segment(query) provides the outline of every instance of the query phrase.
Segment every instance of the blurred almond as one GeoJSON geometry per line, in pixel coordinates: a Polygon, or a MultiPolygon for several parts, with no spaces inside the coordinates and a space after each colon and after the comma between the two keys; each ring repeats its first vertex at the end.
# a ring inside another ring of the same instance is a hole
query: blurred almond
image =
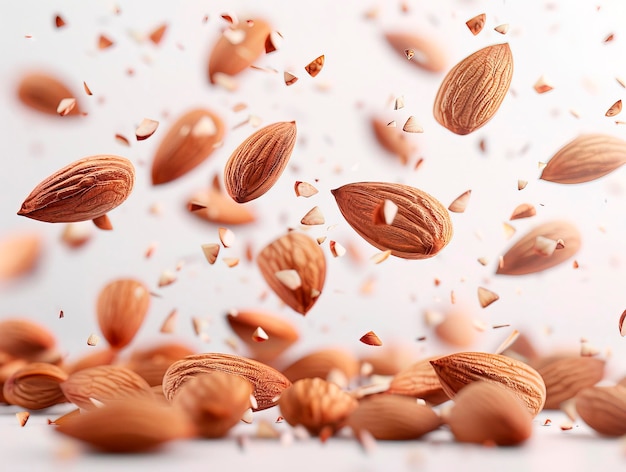
{"type": "MultiPolygon", "coordinates": [[[[58,115],[57,110],[58,105],[63,99],[72,98],[76,98],[77,94],[72,91],[63,83],[58,78],[46,73],[37,73],[36,72],[26,74],[20,79],[17,91],[18,97],[22,103],[28,107],[37,111],[51,115],[58,115]]],[[[72,116],[80,115],[82,112],[78,103],[68,114],[72,116]]]]}
{"type": "Polygon", "coordinates": [[[617,384],[616,386],[595,386],[584,389],[577,394],[575,398],[576,413],[592,428],[599,433],[608,436],[622,436],[626,434],[626,388],[617,384]]]}
{"type": "Polygon", "coordinates": [[[359,374],[359,363],[356,357],[347,350],[335,348],[327,348],[318,350],[304,356],[297,360],[282,370],[283,374],[292,382],[306,378],[312,378],[317,377],[325,379],[334,371],[337,371],[344,375],[348,382],[359,374]]]}
{"type": "Polygon", "coordinates": [[[212,184],[208,189],[196,192],[189,198],[187,206],[191,213],[196,216],[212,223],[228,225],[241,225],[253,222],[256,218],[249,205],[241,205],[234,201],[221,187],[217,176],[215,176],[212,184]]]}
{"type": "Polygon", "coordinates": [[[447,313],[443,321],[436,326],[434,331],[438,338],[448,344],[460,348],[468,348],[475,342],[477,335],[477,331],[474,326],[473,321],[466,313],[459,311],[452,311],[447,313]]]}
{"type": "Polygon", "coordinates": [[[154,347],[134,351],[131,355],[126,367],[136,373],[152,386],[161,386],[164,374],[173,363],[187,356],[195,354],[197,351],[184,344],[171,342],[158,345],[154,347]]]}
{"type": "Polygon", "coordinates": [[[450,399],[444,391],[440,381],[430,361],[438,357],[430,357],[417,362],[409,366],[396,374],[391,381],[387,393],[408,396],[424,400],[431,405],[437,405],[450,399]]]}
{"type": "Polygon", "coordinates": [[[108,348],[89,353],[81,357],[72,363],[64,366],[65,369],[70,375],[81,370],[100,366],[113,364],[117,358],[118,352],[116,349],[108,348]]]}
{"type": "Polygon", "coordinates": [[[4,234],[0,240],[0,282],[13,280],[27,275],[35,270],[41,259],[43,244],[43,237],[38,233],[21,231],[4,234]]]}
{"type": "Polygon", "coordinates": [[[381,146],[389,152],[396,155],[400,160],[401,163],[405,165],[408,163],[411,156],[415,151],[415,147],[405,133],[394,127],[387,126],[386,122],[373,118],[371,121],[373,131],[376,138],[381,146]]]}
{"type": "Polygon", "coordinates": [[[53,363],[60,359],[60,355],[56,350],[56,340],[54,335],[44,326],[37,322],[22,318],[12,318],[0,320],[0,352],[5,353],[12,357],[17,358],[24,359],[28,361],[38,361],[45,360],[53,363]]]}
{"type": "Polygon", "coordinates": [[[600,359],[589,357],[575,356],[558,359],[542,367],[537,369],[544,380],[546,387],[546,401],[544,409],[559,409],[563,402],[572,398],[581,390],[594,385],[602,380],[604,376],[605,366],[605,361],[600,359]]]}
{"type": "Polygon", "coordinates": [[[414,33],[389,31],[385,35],[386,40],[400,56],[405,57],[405,50],[409,49],[413,51],[413,55],[409,61],[422,69],[432,72],[441,72],[447,67],[447,60],[446,55],[439,43],[426,36],[418,35],[414,33]]]}
{"type": "Polygon", "coordinates": [[[20,406],[30,410],[37,410],[46,408],[67,401],[61,389],[60,384],[67,379],[68,375],[63,369],[55,365],[41,362],[34,362],[26,365],[13,373],[5,382],[3,388],[3,395],[7,403],[20,406]]]}

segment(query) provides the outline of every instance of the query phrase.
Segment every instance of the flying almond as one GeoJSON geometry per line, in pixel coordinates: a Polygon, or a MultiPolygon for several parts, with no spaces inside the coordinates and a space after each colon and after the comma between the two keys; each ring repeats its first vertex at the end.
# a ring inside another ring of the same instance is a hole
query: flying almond
{"type": "Polygon", "coordinates": [[[437,357],[424,359],[413,364],[397,373],[392,379],[387,393],[402,395],[423,399],[430,404],[435,405],[442,403],[449,400],[430,361],[437,357]]]}
{"type": "Polygon", "coordinates": [[[222,189],[217,176],[215,176],[212,185],[205,190],[198,191],[191,196],[188,201],[187,207],[192,214],[197,217],[212,223],[227,225],[241,225],[251,223],[257,218],[249,206],[240,205],[236,202],[222,189]]]}
{"type": "Polygon", "coordinates": [[[626,432],[626,388],[620,385],[613,386],[596,386],[584,389],[577,394],[575,401],[576,411],[580,416],[588,425],[599,433],[608,436],[623,436],[626,432]]]}
{"type": "Polygon", "coordinates": [[[169,130],[159,146],[155,155],[152,166],[152,185],[158,185],[172,181],[186,174],[206,160],[221,143],[224,135],[224,124],[220,117],[211,111],[204,109],[194,109],[186,113],[177,120],[169,130]]]}
{"type": "Polygon", "coordinates": [[[540,178],[547,181],[564,184],[573,184],[587,182],[603,177],[623,165],[626,161],[626,141],[609,135],[599,134],[585,134],[578,137],[561,148],[548,162],[544,168],[540,178]]]}
{"type": "MultiPolygon", "coordinates": [[[[63,99],[74,98],[78,96],[58,79],[51,75],[44,73],[29,73],[20,80],[17,91],[18,97],[22,103],[30,108],[40,112],[52,115],[58,115],[57,109],[60,103],[63,99]]],[[[66,114],[72,116],[80,115],[82,112],[77,102],[74,107],[66,114]]]]}
{"type": "Polygon", "coordinates": [[[0,239],[0,283],[25,276],[35,270],[41,258],[43,246],[43,238],[38,232],[16,231],[3,235],[0,239]]]}
{"type": "Polygon", "coordinates": [[[335,348],[326,348],[306,355],[295,361],[290,365],[283,369],[283,373],[290,381],[294,382],[301,379],[318,377],[326,379],[334,372],[338,372],[348,381],[354,378],[359,372],[359,363],[355,356],[347,350],[335,348]]]}
{"type": "Polygon", "coordinates": [[[402,164],[407,164],[411,156],[415,151],[415,147],[403,132],[393,127],[387,126],[386,122],[376,119],[372,119],[371,124],[376,138],[382,147],[399,158],[402,164]]]}
{"type": "Polygon", "coordinates": [[[226,191],[237,203],[244,203],[255,199],[266,193],[277,181],[286,167],[294,147],[296,138],[296,122],[280,122],[269,125],[257,131],[244,140],[234,151],[225,165],[224,174],[224,180],[226,191]]]}
{"type": "Polygon", "coordinates": [[[406,259],[423,259],[433,257],[449,243],[453,233],[452,224],[447,210],[439,201],[424,191],[402,184],[379,182],[359,182],[345,185],[332,191],[341,212],[346,220],[361,237],[382,251],[389,250],[394,256],[406,259]],[[392,224],[382,225],[373,225],[379,206],[389,199],[399,208],[392,224]]]}
{"type": "Polygon", "coordinates": [[[406,32],[387,32],[385,35],[386,40],[397,53],[403,57],[407,57],[405,51],[408,49],[412,51],[410,62],[423,69],[432,72],[440,72],[444,70],[447,64],[447,60],[445,52],[441,48],[440,43],[434,41],[425,36],[418,35],[406,32]]]}
{"type": "Polygon", "coordinates": [[[450,70],[444,79],[437,93],[434,104],[434,116],[440,124],[456,134],[466,135],[484,126],[495,114],[506,96],[511,82],[513,70],[513,58],[508,43],[504,43],[486,47],[474,53],[463,60],[450,70]]]}
{"type": "Polygon", "coordinates": [[[594,385],[602,380],[604,376],[605,366],[605,361],[600,358],[576,356],[557,359],[543,366],[536,368],[545,381],[547,395],[544,409],[558,409],[563,402],[572,398],[581,390],[594,385]]]}

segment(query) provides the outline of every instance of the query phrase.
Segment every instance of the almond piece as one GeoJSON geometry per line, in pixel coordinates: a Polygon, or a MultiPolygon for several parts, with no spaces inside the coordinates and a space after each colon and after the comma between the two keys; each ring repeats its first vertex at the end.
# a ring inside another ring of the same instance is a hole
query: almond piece
{"type": "Polygon", "coordinates": [[[478,352],[462,352],[435,359],[430,362],[438,376],[444,391],[452,398],[469,384],[478,380],[501,384],[522,400],[533,416],[537,415],[544,406],[546,398],[546,387],[541,375],[535,370],[521,361],[502,355],[478,352]]]}
{"type": "Polygon", "coordinates": [[[37,267],[41,257],[43,246],[43,238],[39,233],[23,231],[16,231],[14,232],[5,234],[0,240],[0,283],[28,275],[37,267]]]}
{"type": "Polygon", "coordinates": [[[403,132],[395,128],[388,126],[384,121],[376,119],[372,119],[371,122],[374,134],[380,145],[385,149],[399,158],[401,163],[405,165],[408,163],[411,156],[415,151],[415,147],[403,132]]]}
{"type": "Polygon", "coordinates": [[[205,353],[188,356],[176,362],[169,367],[163,378],[163,391],[167,399],[171,401],[175,396],[182,385],[196,375],[215,371],[219,371],[243,377],[252,383],[254,387],[253,394],[257,402],[257,406],[254,410],[263,410],[276,405],[278,398],[284,389],[291,385],[290,381],[282,374],[268,365],[240,356],[216,353],[205,353]]]}
{"type": "Polygon", "coordinates": [[[321,55],[315,59],[305,66],[306,72],[312,77],[316,77],[321,71],[324,65],[325,60],[325,56],[321,55]]]}
{"type": "Polygon", "coordinates": [[[448,72],[439,89],[434,102],[434,117],[442,126],[459,135],[466,135],[484,126],[495,114],[506,96],[511,82],[513,70],[513,58],[508,43],[504,43],[486,47],[472,54],[460,62],[448,72]]]}
{"type": "Polygon", "coordinates": [[[255,199],[266,193],[276,182],[282,174],[288,162],[294,147],[296,139],[296,121],[274,123],[258,130],[243,141],[232,153],[224,168],[224,182],[227,193],[238,203],[244,203],[255,199]]]}
{"type": "Polygon", "coordinates": [[[353,354],[343,349],[328,348],[315,351],[300,358],[282,370],[283,374],[293,383],[300,379],[317,377],[327,379],[334,372],[339,372],[348,382],[359,374],[359,362],[353,354]]]}
{"type": "Polygon", "coordinates": [[[150,305],[150,295],[149,290],[142,282],[132,279],[117,279],[107,284],[100,292],[97,302],[97,314],[99,325],[103,335],[111,346],[116,349],[121,349],[130,343],[143,323],[150,305]]]}
{"type": "Polygon", "coordinates": [[[413,53],[410,62],[423,69],[432,72],[441,72],[447,67],[447,60],[445,52],[442,50],[439,43],[432,40],[427,37],[407,32],[388,32],[384,35],[387,41],[397,53],[403,57],[406,56],[405,50],[410,49],[413,53]]]}
{"type": "Polygon", "coordinates": [[[424,400],[431,405],[437,405],[449,400],[448,396],[444,391],[440,381],[430,361],[438,357],[431,357],[417,362],[397,373],[393,378],[386,393],[408,396],[424,400]]]}
{"type": "Polygon", "coordinates": [[[574,184],[592,181],[608,174],[623,165],[626,161],[626,141],[609,135],[601,134],[586,134],[579,136],[561,148],[548,162],[543,170],[540,178],[547,181],[564,184],[574,184]]]}
{"type": "Polygon", "coordinates": [[[291,232],[266,246],[259,254],[257,258],[257,263],[263,277],[275,294],[279,296],[283,302],[299,313],[305,315],[314,305],[323,289],[326,275],[326,263],[323,251],[315,240],[303,234],[295,232],[291,232]],[[297,288],[291,289],[284,284],[276,274],[282,271],[295,271],[299,277],[300,283],[297,288]]]}
{"type": "Polygon", "coordinates": [[[50,362],[55,362],[61,357],[56,351],[56,340],[53,334],[45,327],[37,322],[21,318],[5,319],[0,322],[0,352],[7,354],[12,357],[22,359],[33,362],[37,361],[46,360],[50,362]]]}
{"type": "Polygon", "coordinates": [[[55,223],[91,220],[101,217],[121,204],[127,199],[133,189],[135,172],[134,167],[130,161],[122,157],[110,155],[97,155],[81,159],[66,166],[45,179],[37,185],[23,203],[17,214],[41,221],[55,223]]]}
{"type": "Polygon", "coordinates": [[[466,25],[472,34],[475,36],[481,32],[483,28],[486,21],[486,14],[482,13],[466,21],[466,25]]]}
{"type": "Polygon", "coordinates": [[[408,259],[423,259],[433,257],[449,243],[453,233],[452,224],[447,210],[439,201],[424,191],[402,184],[379,182],[359,182],[347,184],[331,191],[335,198],[341,212],[346,220],[358,234],[371,244],[382,251],[389,250],[393,256],[408,259]],[[378,208],[387,200],[391,201],[399,208],[392,225],[372,225],[378,208]]]}
{"type": "Polygon", "coordinates": [[[613,386],[596,386],[584,389],[577,394],[575,398],[575,404],[577,413],[589,426],[602,435],[611,436],[622,436],[626,434],[626,388],[619,385],[613,386]]]}
{"type": "MultiPolygon", "coordinates": [[[[34,110],[51,115],[58,116],[57,109],[60,102],[65,98],[78,97],[65,84],[55,77],[46,73],[28,73],[22,77],[18,85],[17,95],[20,100],[23,104],[34,110]]],[[[69,113],[69,116],[75,116],[83,114],[78,103],[69,113]]]]}
{"type": "Polygon", "coordinates": [[[360,338],[360,342],[365,343],[363,344],[374,346],[382,346],[383,344],[379,337],[373,331],[369,331],[360,338]]]}
{"type": "Polygon", "coordinates": [[[33,362],[21,368],[13,373],[5,382],[3,388],[3,395],[6,402],[10,404],[17,405],[30,410],[37,410],[46,408],[67,401],[59,385],[67,379],[68,375],[64,370],[55,365],[41,362],[33,362]]]}
{"type": "Polygon", "coordinates": [[[222,119],[212,111],[205,109],[195,109],[187,112],[183,115],[172,125],[160,144],[153,159],[151,175],[153,185],[168,183],[186,174],[204,162],[222,142],[224,135],[224,125],[222,119]]]}
{"type": "Polygon", "coordinates": [[[188,208],[192,214],[211,223],[227,225],[241,225],[253,222],[256,218],[250,207],[246,205],[241,205],[236,202],[225,192],[222,189],[217,176],[214,176],[212,184],[207,190],[199,191],[192,195],[188,201],[188,208]],[[198,209],[193,209],[195,205],[198,209]]]}
{"type": "Polygon", "coordinates": [[[559,409],[563,402],[572,398],[581,390],[594,385],[602,380],[604,376],[605,365],[605,361],[597,358],[576,356],[558,359],[543,366],[537,369],[544,381],[546,386],[546,401],[544,409],[559,409]]]}
{"type": "Polygon", "coordinates": [[[531,204],[527,203],[522,203],[515,208],[509,219],[509,220],[513,220],[531,217],[536,215],[536,211],[535,207],[531,204]]]}
{"type": "Polygon", "coordinates": [[[563,221],[552,221],[535,227],[515,243],[504,255],[496,273],[504,275],[524,275],[543,271],[562,263],[569,259],[577,253],[581,244],[581,239],[579,231],[573,224],[563,221]],[[535,249],[536,241],[539,236],[556,241],[563,240],[565,244],[563,248],[556,250],[549,256],[540,255],[535,249]]]}
{"type": "Polygon", "coordinates": [[[482,444],[495,444],[503,446],[517,445],[528,439],[532,433],[532,416],[522,401],[509,390],[503,386],[485,381],[473,382],[462,390],[455,398],[454,406],[445,420],[457,441],[482,444]]]}

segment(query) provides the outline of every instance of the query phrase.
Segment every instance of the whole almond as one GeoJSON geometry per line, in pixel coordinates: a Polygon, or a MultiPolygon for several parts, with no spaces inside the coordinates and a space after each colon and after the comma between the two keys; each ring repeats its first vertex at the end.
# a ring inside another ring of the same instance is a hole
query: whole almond
{"type": "Polygon", "coordinates": [[[266,193],[276,182],[282,174],[288,162],[294,147],[296,139],[296,122],[292,121],[275,123],[262,128],[248,137],[234,150],[225,166],[224,173],[224,182],[227,193],[238,203],[244,203],[255,199],[266,193]]]}
{"type": "Polygon", "coordinates": [[[195,109],[189,111],[180,117],[171,127],[161,142],[154,157],[151,172],[153,185],[168,183],[186,174],[206,160],[211,154],[222,142],[224,134],[224,125],[222,119],[213,112],[206,109],[195,109]]]}
{"type": "Polygon", "coordinates": [[[465,387],[473,382],[480,380],[500,384],[507,388],[523,402],[534,417],[542,410],[546,399],[546,387],[541,375],[535,370],[523,362],[503,355],[479,352],[461,352],[435,359],[430,362],[439,378],[444,391],[452,398],[465,387]]]}
{"type": "Polygon", "coordinates": [[[504,275],[524,275],[543,271],[562,263],[571,258],[581,247],[581,237],[577,228],[571,223],[564,221],[551,221],[535,227],[516,242],[504,255],[496,273],[504,275]],[[554,241],[563,240],[564,247],[557,249],[550,255],[543,255],[536,250],[536,242],[538,237],[546,238],[554,241]]]}
{"type": "Polygon", "coordinates": [[[417,362],[397,373],[393,378],[386,393],[408,396],[424,400],[431,405],[437,405],[450,399],[444,391],[438,376],[430,362],[438,357],[432,357],[417,362]]]}
{"type": "Polygon", "coordinates": [[[346,220],[361,237],[380,250],[390,250],[392,255],[407,259],[423,259],[433,257],[447,245],[452,238],[453,230],[448,211],[439,201],[424,191],[402,184],[379,182],[359,182],[347,184],[332,191],[341,212],[346,220]],[[390,200],[399,208],[392,224],[374,224],[376,213],[385,200],[390,200]]]}
{"type": "Polygon", "coordinates": [[[373,131],[376,138],[382,147],[399,158],[401,163],[405,165],[408,163],[411,156],[415,151],[415,147],[408,138],[406,133],[395,127],[387,126],[387,122],[373,118],[371,121],[373,131]]]}
{"type": "Polygon", "coordinates": [[[278,398],[284,389],[291,385],[290,381],[282,374],[268,365],[240,356],[217,353],[205,353],[185,357],[171,365],[163,377],[163,391],[167,399],[172,401],[181,386],[196,375],[215,371],[219,371],[243,377],[252,383],[254,388],[253,393],[258,405],[254,410],[263,410],[276,405],[278,398]]]}
{"type": "Polygon", "coordinates": [[[546,401],[544,409],[559,409],[563,402],[572,398],[581,390],[594,385],[602,380],[604,376],[605,366],[605,361],[597,358],[576,356],[556,360],[544,366],[537,369],[544,380],[546,387],[546,401]]]}
{"type": "Polygon", "coordinates": [[[626,387],[617,385],[613,386],[596,386],[587,388],[580,391],[575,398],[576,411],[585,422],[598,433],[609,436],[622,436],[626,434],[626,387]]]}
{"type": "Polygon", "coordinates": [[[284,302],[298,313],[305,315],[313,306],[322,292],[326,276],[326,262],[324,253],[317,242],[307,235],[296,232],[291,232],[277,239],[261,250],[257,257],[257,264],[266,282],[274,292],[284,302]],[[299,284],[291,287],[286,285],[277,274],[284,273],[281,271],[296,271],[292,273],[299,278],[299,284]]]}
{"type": "Polygon", "coordinates": [[[70,375],[81,370],[100,366],[113,364],[117,358],[118,354],[118,350],[111,348],[105,348],[84,355],[70,364],[64,365],[64,368],[70,375]]]}
{"type": "Polygon", "coordinates": [[[111,346],[116,349],[121,349],[130,343],[141,326],[150,306],[150,296],[149,289],[140,281],[133,279],[117,279],[107,284],[100,292],[97,302],[97,315],[100,328],[104,337],[111,346]]]}
{"type": "Polygon", "coordinates": [[[626,161],[626,141],[609,135],[601,134],[586,134],[579,136],[561,148],[548,162],[544,168],[540,178],[547,181],[564,184],[574,184],[592,181],[608,174],[623,165],[626,161]]]}
{"type": "Polygon", "coordinates": [[[222,189],[217,176],[215,176],[209,189],[199,191],[193,194],[188,200],[187,207],[193,215],[209,222],[225,225],[241,225],[255,222],[256,216],[248,205],[241,205],[236,202],[222,189]]]}
{"type": "Polygon", "coordinates": [[[39,233],[23,231],[16,231],[11,233],[5,234],[0,239],[0,283],[16,279],[27,275],[33,272],[36,268],[41,258],[43,246],[43,238],[39,233]]]}
{"type": "Polygon", "coordinates": [[[97,155],[78,160],[66,166],[45,179],[37,185],[23,203],[17,214],[36,220],[53,223],[92,220],[102,217],[125,201],[132,191],[135,172],[132,163],[123,157],[108,155],[97,155]]]}
{"type": "Polygon", "coordinates": [[[327,348],[318,350],[304,356],[294,362],[282,370],[283,374],[293,383],[300,379],[317,377],[329,380],[329,375],[338,375],[334,373],[339,373],[344,376],[347,383],[359,374],[359,363],[356,357],[350,352],[344,349],[334,348],[327,348]]]}
{"type": "Polygon", "coordinates": [[[190,420],[177,409],[162,404],[155,400],[149,401],[137,398],[118,402],[112,402],[94,410],[71,416],[57,425],[56,431],[84,442],[96,449],[106,452],[123,453],[137,453],[152,450],[169,441],[191,437],[194,433],[194,428],[190,420]]]}
{"type": "Polygon", "coordinates": [[[477,331],[470,316],[466,313],[462,311],[452,311],[447,313],[443,321],[435,326],[434,331],[438,338],[448,344],[460,348],[470,348],[475,341],[477,336],[477,331]]]}
{"type": "Polygon", "coordinates": [[[454,406],[445,419],[456,440],[462,442],[508,446],[517,445],[528,439],[532,433],[532,416],[522,401],[508,389],[500,385],[484,381],[473,382],[462,390],[454,399],[454,406]]]}
{"type": "Polygon", "coordinates": [[[234,76],[250,66],[264,53],[266,41],[271,32],[271,27],[266,21],[257,18],[249,21],[243,21],[226,29],[212,48],[208,65],[208,73],[211,83],[219,82],[218,74],[224,74],[228,76],[234,76]]]}
{"type": "Polygon", "coordinates": [[[413,54],[409,62],[425,70],[432,72],[441,72],[447,67],[447,60],[446,55],[439,43],[434,41],[428,37],[407,32],[389,32],[385,33],[385,38],[392,47],[398,54],[407,59],[405,51],[410,50],[413,54]]]}
{"type": "Polygon", "coordinates": [[[175,362],[182,359],[187,356],[195,354],[195,350],[184,344],[172,342],[159,345],[151,348],[133,351],[127,365],[125,366],[136,373],[152,386],[161,386],[165,372],[175,362]]]}
{"type": "Polygon", "coordinates": [[[361,430],[366,430],[375,438],[381,440],[407,440],[416,439],[438,428],[442,423],[441,417],[429,407],[418,403],[415,399],[400,395],[381,394],[367,397],[359,400],[358,406],[349,416],[346,423],[357,435],[361,430]]]}
{"type": "Polygon", "coordinates": [[[147,382],[136,373],[122,366],[104,365],[89,368],[73,373],[61,384],[61,388],[67,400],[79,407],[86,410],[94,409],[112,401],[122,400],[133,397],[138,397],[151,400],[153,394],[147,382]]]}
{"type": "Polygon", "coordinates": [[[472,54],[460,62],[450,70],[444,79],[437,93],[434,104],[434,117],[442,126],[459,135],[466,135],[484,126],[495,114],[506,96],[511,82],[513,71],[513,58],[508,43],[487,46],[472,54]]]}
{"type": "Polygon", "coordinates": [[[50,354],[56,352],[56,340],[54,335],[45,327],[37,322],[21,318],[12,318],[0,321],[0,352],[5,353],[12,357],[17,358],[24,359],[28,361],[38,361],[46,358],[50,358],[50,354]]]}
{"type": "MultiPolygon", "coordinates": [[[[17,91],[18,97],[23,104],[34,110],[51,115],[59,115],[57,109],[62,99],[72,98],[76,99],[77,95],[73,92],[62,82],[57,78],[47,73],[43,73],[36,72],[24,75],[19,82],[17,91]]],[[[68,116],[76,116],[82,113],[78,102],[68,114],[68,116]]]]}
{"type": "Polygon", "coordinates": [[[26,365],[13,373],[5,382],[3,388],[3,395],[6,401],[10,404],[17,405],[30,410],[37,410],[46,408],[67,401],[61,389],[60,384],[67,379],[68,375],[63,369],[55,365],[41,362],[35,362],[26,365]]]}

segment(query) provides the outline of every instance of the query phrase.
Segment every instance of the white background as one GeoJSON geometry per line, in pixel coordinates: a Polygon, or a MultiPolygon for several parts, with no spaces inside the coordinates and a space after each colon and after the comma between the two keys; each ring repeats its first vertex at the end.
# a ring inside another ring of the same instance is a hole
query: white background
{"type": "MultiPolygon", "coordinates": [[[[603,114],[624,92],[615,77],[626,77],[626,4],[620,1],[406,1],[410,11],[403,13],[399,2],[319,1],[156,2],[68,1],[30,1],[12,2],[4,7],[0,32],[1,121],[0,237],[21,230],[41,232],[46,247],[37,271],[28,278],[0,286],[0,317],[24,316],[35,319],[53,330],[69,360],[89,352],[85,339],[98,329],[94,311],[97,293],[110,279],[127,276],[138,278],[159,294],[133,346],[171,339],[157,331],[165,317],[174,307],[179,313],[177,338],[202,351],[230,352],[225,314],[228,309],[261,308],[285,317],[299,329],[302,338],[282,362],[287,362],[314,348],[339,345],[363,355],[374,351],[358,342],[363,333],[374,329],[386,346],[399,345],[415,358],[453,350],[438,343],[422,319],[425,309],[450,310],[450,292],[454,290],[459,308],[490,325],[510,323],[512,328],[484,332],[473,348],[492,351],[514,327],[528,334],[544,353],[559,348],[577,350],[582,336],[603,351],[610,350],[607,377],[615,380],[626,374],[625,348],[616,325],[624,308],[626,203],[623,169],[588,184],[565,186],[539,180],[539,164],[580,133],[602,132],[623,138],[626,128],[603,114]],[[343,219],[329,190],[348,182],[378,180],[407,183],[430,193],[446,205],[469,188],[473,191],[466,213],[452,215],[456,235],[448,247],[432,260],[410,261],[392,258],[377,266],[367,259],[378,251],[360,239],[343,219]],[[199,245],[218,241],[217,227],[195,219],[184,210],[187,197],[221,173],[231,151],[254,130],[249,124],[235,128],[252,113],[264,123],[297,120],[298,140],[288,168],[272,191],[250,204],[258,216],[256,224],[234,229],[238,245],[219,254],[243,258],[238,266],[230,269],[220,260],[212,267],[205,262],[199,245]],[[385,31],[412,31],[436,39],[448,53],[448,68],[481,47],[508,40],[516,63],[511,90],[494,119],[472,135],[458,136],[439,126],[431,115],[434,96],[444,75],[421,71],[394,52],[384,40],[385,31]],[[73,252],[59,243],[63,227],[29,220],[15,215],[23,200],[40,180],[77,158],[108,153],[127,156],[137,167],[136,187],[127,202],[109,214],[115,229],[111,232],[96,231],[88,246],[73,252]],[[308,230],[312,236],[329,236],[323,245],[328,265],[326,286],[314,308],[304,318],[283,305],[268,289],[255,264],[243,260],[247,242],[257,251],[292,227],[316,204],[325,213],[326,225],[308,230]],[[151,158],[169,126],[181,113],[202,105],[222,115],[228,129],[223,146],[191,174],[156,189],[149,180],[151,158]],[[260,59],[257,65],[278,69],[278,75],[250,69],[240,76],[235,94],[210,85],[206,73],[209,52],[225,23],[219,16],[230,11],[242,19],[264,17],[286,38],[280,50],[260,59]],[[568,219],[580,229],[583,241],[575,271],[570,261],[540,274],[521,277],[494,276],[499,256],[527,230],[550,219],[568,219]],[[42,116],[18,103],[15,91],[20,76],[30,70],[46,70],[66,80],[89,115],[76,119],[42,116]],[[372,116],[402,123],[413,114],[424,127],[424,134],[409,137],[420,150],[407,167],[379,147],[368,124],[372,116]],[[517,233],[508,241],[501,226],[523,201],[537,206],[537,216],[512,223],[517,233]],[[330,239],[358,248],[365,261],[359,265],[347,257],[333,260],[327,247],[330,239]],[[134,128],[145,116],[160,121],[159,130],[145,142],[134,141],[134,128]],[[165,21],[169,27],[160,46],[137,41],[131,33],[145,34],[165,21]],[[315,181],[320,193],[309,199],[294,197],[293,181],[315,181]],[[193,336],[191,316],[210,319],[208,345],[193,336]],[[175,284],[159,289],[156,284],[162,270],[173,270],[180,261],[185,261],[175,284]],[[484,31],[474,38],[463,23],[482,11],[488,15],[484,31]],[[475,295],[478,285],[494,290],[501,299],[482,310],[475,295]],[[314,80],[304,72],[305,64],[324,53],[325,67],[314,80]],[[540,96],[531,87],[544,74],[555,88],[540,96]],[[116,41],[114,47],[100,52],[96,46],[100,33],[116,41]],[[301,79],[291,87],[284,86],[281,72],[287,68],[301,79]],[[375,279],[375,292],[364,297],[358,289],[366,280],[375,279]],[[406,108],[394,112],[390,97],[404,96],[406,108]],[[116,132],[131,139],[130,149],[114,141],[116,132]],[[68,26],[57,31],[53,15],[61,13],[68,26]],[[508,22],[511,30],[504,38],[492,28],[508,22]],[[152,242],[159,243],[152,259],[143,253],[152,242]],[[368,21],[364,13],[378,6],[379,17],[368,21]],[[239,101],[249,105],[242,113],[231,110],[239,101]],[[95,94],[89,98],[82,91],[84,80],[95,94]],[[517,191],[518,179],[529,180],[525,190],[517,191]],[[413,171],[416,157],[424,157],[424,165],[413,171]],[[159,217],[149,212],[154,204],[163,209],[159,217]],[[491,263],[483,267],[476,260],[486,256],[491,263]],[[611,43],[602,42],[611,32],[616,36],[611,43]],[[478,151],[484,138],[488,152],[478,151]]],[[[582,454],[581,448],[617,460],[618,443],[564,438],[556,427],[549,446],[582,454]]],[[[481,460],[505,463],[544,465],[536,456],[543,440],[535,439],[523,449],[505,452],[473,451],[481,460]]],[[[289,460],[328,455],[334,462],[363,455],[354,443],[291,451],[289,460]]],[[[403,451],[397,467],[407,466],[404,458],[417,445],[382,445],[380,454],[395,458],[386,448],[403,451]]],[[[37,461],[42,448],[57,447],[56,437],[28,447],[37,461]]],[[[240,454],[236,448],[207,446],[224,459],[240,454]]],[[[443,460],[437,449],[420,445],[421,454],[443,460]]],[[[451,458],[466,457],[464,449],[444,445],[451,458]]],[[[11,420],[7,450],[17,440],[11,420]]],[[[372,471],[389,465],[367,461],[372,471]]],[[[363,460],[353,470],[367,470],[363,460]]]]}

